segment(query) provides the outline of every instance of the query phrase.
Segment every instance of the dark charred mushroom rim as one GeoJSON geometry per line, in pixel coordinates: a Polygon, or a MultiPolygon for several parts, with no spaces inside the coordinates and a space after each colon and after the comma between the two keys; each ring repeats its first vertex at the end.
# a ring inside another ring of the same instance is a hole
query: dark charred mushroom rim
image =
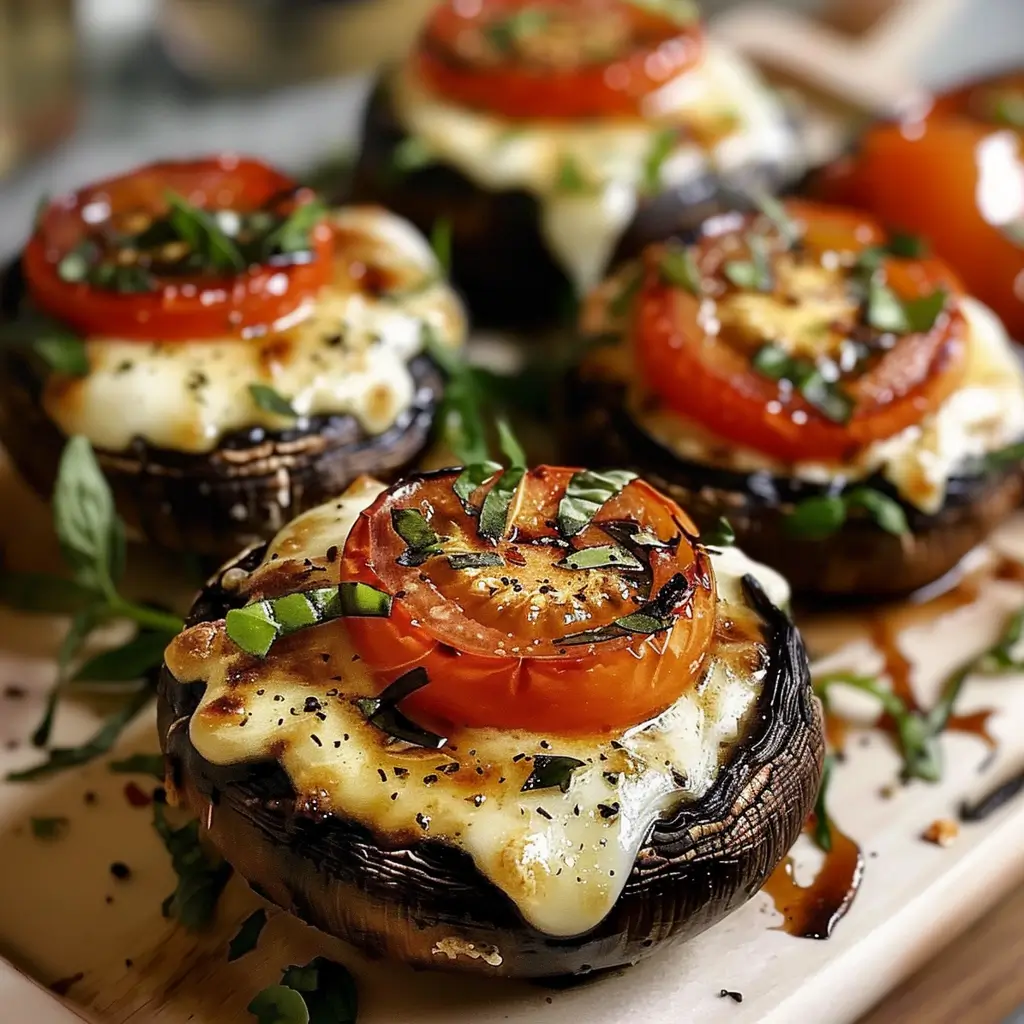
{"type": "MultiPolygon", "coordinates": [[[[681,940],[699,933],[755,894],[798,835],[813,804],[821,772],[823,745],[820,712],[812,696],[807,659],[800,636],[784,613],[771,604],[757,580],[743,577],[747,603],[760,619],[767,660],[760,696],[749,717],[749,729],[703,799],[678,806],[655,823],[611,912],[592,930],[573,938],[551,938],[526,923],[509,897],[483,876],[467,853],[434,838],[412,841],[384,837],[334,811],[321,809],[314,793],[299,798],[276,761],[223,767],[205,761],[190,741],[190,720],[202,700],[205,684],[176,679],[165,666],[160,685],[159,729],[174,788],[182,801],[210,823],[210,837],[246,879],[280,905],[327,932],[341,936],[379,954],[421,965],[513,976],[581,975],[637,961],[668,940],[681,940]],[[453,944],[463,955],[437,956],[446,943],[453,944]]],[[[265,548],[245,553],[209,582],[191,611],[189,626],[218,620],[243,601],[232,590],[239,576],[259,566],[265,548]]]]}
{"type": "MultiPolygon", "coordinates": [[[[411,362],[410,371],[416,386],[414,401],[391,428],[378,435],[369,435],[352,415],[309,416],[298,419],[292,428],[276,432],[259,427],[227,434],[212,452],[196,454],[157,448],[138,438],[127,451],[96,450],[97,459],[113,491],[119,513],[133,532],[167,548],[221,556],[276,533],[285,520],[338,494],[363,473],[395,478],[416,461],[428,443],[436,405],[444,388],[441,374],[430,359],[422,355],[411,362]]],[[[0,440],[24,479],[44,498],[50,495],[66,438],[39,403],[46,369],[23,349],[0,345],[0,440]]],[[[0,325],[14,317],[24,301],[24,286],[18,261],[0,277],[0,325]]]]}

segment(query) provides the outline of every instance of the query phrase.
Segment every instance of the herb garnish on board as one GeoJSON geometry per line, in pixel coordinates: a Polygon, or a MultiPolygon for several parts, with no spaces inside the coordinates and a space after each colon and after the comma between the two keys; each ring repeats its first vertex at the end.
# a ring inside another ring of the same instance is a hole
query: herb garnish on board
{"type": "Polygon", "coordinates": [[[356,1024],[358,1009],[358,993],[350,972],[342,965],[323,957],[318,957],[303,966],[290,966],[283,971],[280,983],[265,988],[254,997],[247,1008],[260,1024],[356,1024]]]}

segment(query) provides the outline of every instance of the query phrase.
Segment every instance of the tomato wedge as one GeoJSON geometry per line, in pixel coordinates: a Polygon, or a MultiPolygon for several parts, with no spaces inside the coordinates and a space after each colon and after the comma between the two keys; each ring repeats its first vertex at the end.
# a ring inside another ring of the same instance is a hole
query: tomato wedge
{"type": "Polygon", "coordinates": [[[644,99],[672,78],[700,62],[703,54],[703,39],[699,22],[683,1],[676,16],[630,0],[481,0],[470,5],[451,0],[438,6],[426,24],[413,60],[414,69],[428,87],[455,103],[512,118],[535,119],[565,119],[635,117],[642,114],[644,99]]]}
{"type": "Polygon", "coordinates": [[[388,618],[352,618],[346,621],[359,656],[387,683],[414,668],[425,667],[430,682],[405,699],[401,707],[419,721],[461,726],[513,728],[564,734],[617,730],[651,719],[671,704],[699,678],[715,625],[716,590],[708,556],[694,541],[696,529],[681,509],[646,483],[626,474],[618,480],[624,485],[567,536],[564,500],[595,480],[581,470],[543,466],[524,473],[504,513],[511,477],[499,473],[462,498],[455,492],[460,470],[427,474],[392,487],[361,515],[346,541],[341,579],[367,583],[395,597],[388,618]]]}
{"type": "Polygon", "coordinates": [[[43,210],[22,257],[28,292],[41,310],[86,335],[103,335],[129,339],[177,341],[218,337],[269,328],[292,313],[327,281],[332,271],[333,235],[325,223],[310,227],[308,252],[256,259],[243,258],[232,267],[203,265],[195,246],[170,230],[168,195],[172,193],[203,213],[226,211],[243,217],[261,211],[271,225],[279,224],[314,196],[288,177],[257,160],[220,156],[200,160],[156,163],[56,199],[43,210]],[[71,275],[72,262],[88,251],[94,276],[83,280],[81,263],[71,275]],[[127,270],[135,276],[118,278],[127,270]],[[128,280],[127,286],[108,283],[128,280]]]}
{"type": "Polygon", "coordinates": [[[700,424],[715,435],[789,463],[810,460],[842,462],[868,444],[916,424],[950,394],[964,377],[966,327],[956,299],[961,290],[953,273],[935,259],[900,259],[884,251],[885,234],[874,220],[850,210],[792,200],[783,209],[789,223],[784,230],[769,217],[753,214],[712,219],[695,245],[684,252],[656,245],[644,253],[643,278],[633,312],[630,334],[645,387],[673,411],[700,424]],[[932,320],[915,330],[893,323],[909,309],[918,321],[933,302],[932,320]],[[680,259],[690,261],[692,280],[680,280],[680,259]]]}

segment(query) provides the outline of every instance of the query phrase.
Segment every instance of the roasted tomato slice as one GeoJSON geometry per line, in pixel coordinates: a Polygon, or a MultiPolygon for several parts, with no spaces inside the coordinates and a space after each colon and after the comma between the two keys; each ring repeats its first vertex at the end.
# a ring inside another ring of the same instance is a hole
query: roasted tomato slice
{"type": "Polygon", "coordinates": [[[708,429],[713,434],[789,463],[810,460],[842,462],[866,445],[916,424],[955,389],[964,376],[966,329],[958,301],[959,286],[953,273],[936,260],[893,256],[880,227],[864,214],[818,204],[790,201],[775,216],[737,214],[711,219],[693,247],[657,246],[646,251],[631,323],[632,342],[646,391],[670,409],[708,429]]]}
{"type": "Polygon", "coordinates": [[[422,722],[574,733],[619,729],[648,720],[665,709],[698,680],[715,624],[716,594],[709,558],[694,541],[695,527],[678,506],[632,474],[594,474],[565,468],[541,467],[522,474],[516,470],[494,476],[478,487],[462,488],[459,470],[425,475],[392,487],[361,515],[345,546],[342,579],[367,583],[394,596],[390,617],[346,620],[359,656],[387,683],[413,668],[425,667],[430,682],[404,700],[403,709],[422,722]]]}
{"type": "Polygon", "coordinates": [[[259,161],[224,156],[193,161],[156,163],[54,200],[42,212],[22,259],[31,299],[45,312],[84,334],[148,340],[193,340],[269,328],[291,314],[330,278],[334,237],[323,222],[303,225],[292,216],[315,197],[290,179],[259,161]]]}
{"type": "Polygon", "coordinates": [[[595,117],[635,117],[643,112],[644,99],[676,75],[699,62],[704,51],[699,21],[686,0],[680,0],[677,13],[632,0],[489,0],[468,4],[451,0],[439,6],[428,21],[414,58],[416,71],[428,87],[455,103],[512,118],[535,119],[577,119],[595,117]]]}
{"type": "Polygon", "coordinates": [[[862,208],[887,225],[919,234],[960,273],[971,293],[995,309],[1013,337],[1024,340],[1024,143],[1019,135],[961,118],[906,126],[883,124],[869,128],[854,153],[830,166],[810,184],[815,195],[862,208]]]}
{"type": "Polygon", "coordinates": [[[928,114],[929,120],[946,120],[952,118],[966,118],[990,126],[1024,131],[1024,69],[969,83],[944,94],[935,100],[928,114]]]}

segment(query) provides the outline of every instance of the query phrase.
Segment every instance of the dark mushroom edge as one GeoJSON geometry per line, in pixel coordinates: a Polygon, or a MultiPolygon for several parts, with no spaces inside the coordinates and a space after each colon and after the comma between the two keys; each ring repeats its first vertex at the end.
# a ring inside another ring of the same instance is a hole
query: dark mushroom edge
{"type": "MultiPolygon", "coordinates": [[[[96,450],[97,460],[112,489],[117,509],[132,534],[167,548],[223,557],[256,541],[272,536],[287,520],[341,492],[363,473],[391,480],[415,463],[429,442],[435,409],[443,389],[442,376],[430,359],[421,355],[409,364],[416,390],[413,401],[389,430],[377,435],[368,434],[351,414],[302,417],[289,429],[274,432],[261,427],[229,433],[213,451],[197,454],[156,447],[138,438],[126,451],[96,450]]],[[[19,348],[0,346],[0,440],[24,480],[45,499],[51,494],[66,436],[46,413],[40,402],[44,371],[19,348]]],[[[16,260],[0,277],[0,325],[15,316],[25,293],[19,264],[16,260]]]]}
{"type": "Polygon", "coordinates": [[[841,493],[842,484],[825,485],[763,472],[744,473],[683,460],[641,430],[626,410],[624,384],[606,379],[591,378],[577,369],[565,386],[564,434],[572,456],[594,464],[624,465],[634,470],[686,508],[701,529],[711,529],[724,516],[735,531],[736,543],[751,557],[783,572],[795,593],[857,597],[888,597],[910,593],[943,577],[1015,510],[1024,495],[1024,468],[1019,463],[967,472],[950,478],[943,508],[930,515],[901,500],[889,483],[879,476],[860,482],[900,502],[910,530],[902,536],[886,532],[868,517],[851,517],[831,535],[818,539],[801,538],[788,527],[788,517],[806,499],[841,493]]]}
{"type": "MultiPolygon", "coordinates": [[[[245,879],[276,903],[324,931],[360,945],[372,953],[422,966],[524,977],[579,975],[637,962],[663,944],[695,936],[754,896],[795,841],[815,801],[825,751],[820,710],[812,694],[808,661],[800,635],[785,613],[773,605],[752,575],[742,579],[749,603],[762,618],[769,655],[762,691],[746,735],[706,796],[657,820],[612,911],[592,930],[575,938],[550,938],[525,923],[509,898],[479,872],[468,854],[434,839],[386,846],[367,827],[299,802],[282,768],[272,762],[223,767],[204,760],[190,742],[189,721],[202,699],[204,684],[176,680],[165,666],[159,683],[159,734],[170,765],[169,779],[180,800],[210,824],[209,837],[245,879]],[[435,946],[453,937],[472,946],[475,956],[437,957],[435,946]]],[[[260,563],[264,547],[246,552],[210,581],[191,610],[188,625],[221,619],[239,600],[220,583],[229,570],[251,571],[260,563]]]]}
{"type": "MultiPolygon", "coordinates": [[[[428,234],[439,220],[446,219],[452,226],[452,281],[464,296],[476,320],[486,325],[535,326],[566,318],[575,305],[573,287],[542,237],[539,202],[526,190],[490,191],[481,187],[456,168],[439,160],[414,169],[401,169],[398,153],[409,138],[396,113],[389,84],[391,73],[385,72],[378,80],[364,112],[361,148],[347,196],[353,202],[380,203],[428,234]]],[[[641,251],[647,244],[691,230],[709,217],[730,208],[729,193],[776,190],[784,185],[792,173],[789,167],[767,161],[743,166],[724,177],[708,169],[678,187],[640,200],[636,215],[623,234],[609,265],[613,266],[641,251]]],[[[791,123],[794,153],[798,148],[798,125],[791,123]]]]}

